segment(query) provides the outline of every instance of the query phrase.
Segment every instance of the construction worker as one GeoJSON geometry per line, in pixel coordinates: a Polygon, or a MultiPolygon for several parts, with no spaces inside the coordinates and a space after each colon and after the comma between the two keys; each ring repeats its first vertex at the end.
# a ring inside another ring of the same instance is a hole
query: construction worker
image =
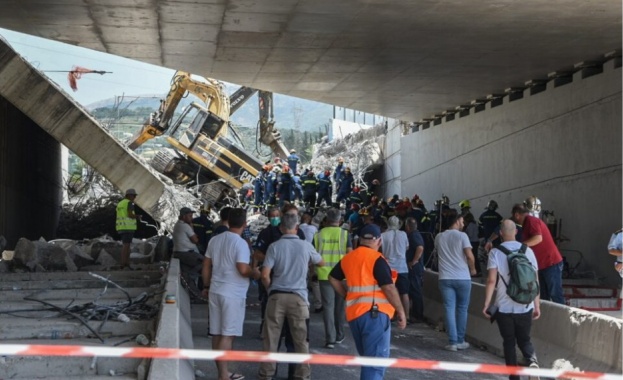
{"type": "Polygon", "coordinates": [[[291,148],[290,153],[290,154],[287,158],[287,162],[289,166],[292,173],[298,173],[297,166],[300,161],[300,159],[296,154],[296,150],[291,148]]]}
{"type": "Polygon", "coordinates": [[[343,157],[339,157],[338,159],[338,163],[334,171],[333,176],[333,180],[336,186],[335,190],[338,191],[339,189],[339,184],[344,174],[345,169],[344,165],[344,161],[343,157]]]}
{"type": "Polygon", "coordinates": [[[120,266],[123,268],[130,267],[129,263],[130,253],[130,247],[134,234],[137,229],[137,221],[140,220],[140,215],[135,214],[135,206],[134,201],[138,194],[135,189],[131,188],[125,192],[125,197],[117,204],[116,211],[116,231],[120,236],[122,243],[120,262],[120,266]]]}
{"type": "MultiPolygon", "coordinates": [[[[394,284],[395,272],[393,274],[388,263],[378,251],[382,243],[380,227],[370,224],[361,229],[360,246],[346,255],[331,271],[329,275],[329,281],[339,295],[345,297],[346,303],[346,316],[359,355],[369,357],[389,357],[391,334],[391,318],[395,315],[398,328],[403,330],[406,325],[405,313],[398,293],[394,284]]],[[[386,367],[362,366],[360,379],[383,379],[386,367]]]]}
{"type": "Polygon", "coordinates": [[[316,196],[318,185],[318,180],[315,176],[312,170],[308,170],[307,174],[304,179],[302,183],[303,193],[303,201],[307,210],[312,212],[312,214],[315,209],[316,201],[316,196]]]}
{"type": "Polygon", "coordinates": [[[354,177],[349,167],[346,167],[340,180],[338,184],[338,191],[336,201],[339,205],[342,201],[346,201],[351,191],[352,185],[354,181],[354,177]]]}
{"type": "Polygon", "coordinates": [[[331,178],[331,174],[330,170],[326,170],[318,176],[317,198],[316,209],[317,209],[321,206],[323,199],[326,207],[331,206],[332,186],[331,178]]]}

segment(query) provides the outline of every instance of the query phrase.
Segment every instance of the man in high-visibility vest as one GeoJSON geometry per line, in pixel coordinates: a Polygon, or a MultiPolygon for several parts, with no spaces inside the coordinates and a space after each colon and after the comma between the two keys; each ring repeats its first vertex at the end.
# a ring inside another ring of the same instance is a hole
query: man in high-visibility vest
{"type": "MultiPolygon", "coordinates": [[[[391,318],[395,315],[398,328],[404,329],[406,325],[405,313],[398,292],[395,287],[394,282],[397,274],[391,271],[389,264],[378,250],[382,244],[381,231],[377,225],[370,224],[363,227],[360,234],[360,246],[348,254],[330,271],[329,280],[336,291],[346,299],[346,315],[359,355],[370,357],[389,357],[391,332],[391,318]]],[[[385,367],[362,366],[360,380],[383,379],[385,367]]]]}
{"type": "Polygon", "coordinates": [[[131,188],[126,191],[125,196],[118,204],[116,208],[116,231],[120,236],[122,243],[122,247],[120,261],[120,265],[122,268],[129,267],[130,247],[134,234],[137,229],[137,220],[140,220],[140,215],[136,215],[134,210],[135,208],[134,201],[138,194],[135,189],[131,188]]]}
{"type": "Polygon", "coordinates": [[[326,220],[327,225],[316,234],[313,241],[317,252],[321,254],[326,266],[316,268],[322,302],[323,319],[325,330],[325,348],[331,349],[335,348],[335,344],[341,343],[344,339],[344,325],[346,322],[344,297],[336,293],[328,279],[329,273],[334,266],[349,252],[352,250],[352,243],[348,231],[340,228],[341,214],[339,209],[332,208],[327,211],[326,220]]]}

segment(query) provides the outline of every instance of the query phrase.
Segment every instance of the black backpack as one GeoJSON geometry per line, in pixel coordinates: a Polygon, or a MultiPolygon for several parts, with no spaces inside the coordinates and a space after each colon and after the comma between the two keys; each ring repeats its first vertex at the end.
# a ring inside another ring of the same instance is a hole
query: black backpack
{"type": "Polygon", "coordinates": [[[508,284],[498,272],[498,274],[506,286],[506,294],[515,302],[528,306],[539,294],[538,272],[534,268],[525,254],[527,248],[526,244],[522,244],[520,249],[516,251],[511,251],[501,245],[496,247],[507,256],[510,275],[510,279],[508,284]]]}

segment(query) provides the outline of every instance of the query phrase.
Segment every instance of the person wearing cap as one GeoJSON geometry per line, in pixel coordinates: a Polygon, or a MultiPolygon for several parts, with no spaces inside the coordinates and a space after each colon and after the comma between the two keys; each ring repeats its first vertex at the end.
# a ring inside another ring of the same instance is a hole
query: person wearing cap
{"type": "Polygon", "coordinates": [[[388,230],[382,233],[382,239],[383,243],[382,250],[383,255],[387,260],[391,269],[398,273],[398,277],[395,283],[396,288],[400,296],[403,307],[405,311],[409,310],[409,270],[406,259],[406,254],[409,243],[406,232],[400,230],[402,223],[400,219],[396,216],[392,216],[387,220],[388,230]]]}
{"type": "Polygon", "coordinates": [[[174,226],[172,235],[173,241],[173,257],[179,259],[182,274],[190,287],[191,296],[199,296],[199,289],[197,283],[201,273],[204,257],[199,251],[197,245],[199,238],[194,231],[192,223],[195,211],[187,207],[181,207],[178,220],[174,226]]]}
{"type": "Polygon", "coordinates": [[[294,174],[298,173],[297,168],[297,166],[300,161],[300,159],[296,153],[296,149],[292,149],[290,150],[290,154],[286,159],[292,173],[294,174]]]}
{"type": "Polygon", "coordinates": [[[129,267],[130,251],[130,247],[134,234],[137,229],[137,221],[140,220],[140,215],[135,214],[135,206],[134,201],[138,194],[135,189],[131,188],[125,192],[125,197],[116,205],[116,231],[120,236],[122,243],[122,247],[120,257],[120,266],[123,268],[129,267]]]}
{"type": "MultiPolygon", "coordinates": [[[[380,228],[376,225],[372,224],[362,227],[359,247],[344,256],[340,262],[336,264],[329,274],[329,280],[337,293],[346,299],[346,318],[349,324],[359,355],[369,357],[375,357],[388,358],[390,351],[391,327],[391,318],[395,315],[398,328],[403,330],[406,325],[405,312],[398,293],[394,284],[395,274],[383,256],[378,251],[382,243],[380,228]]],[[[387,368],[362,365],[360,379],[382,379],[387,368]]]]}

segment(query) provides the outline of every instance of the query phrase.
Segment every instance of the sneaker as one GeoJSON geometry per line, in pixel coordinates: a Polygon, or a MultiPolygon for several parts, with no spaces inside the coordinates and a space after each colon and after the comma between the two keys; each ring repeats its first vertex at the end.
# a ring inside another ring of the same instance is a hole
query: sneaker
{"type": "MultiPolygon", "coordinates": [[[[530,375],[529,377],[528,375],[528,380],[540,380],[540,377],[537,375],[530,375]]],[[[531,362],[529,366],[529,368],[533,368],[538,369],[539,367],[537,363],[535,362],[531,362]]]]}
{"type": "Polygon", "coordinates": [[[345,337],[343,336],[341,337],[336,339],[336,344],[341,344],[345,339],[345,337]]]}
{"type": "Polygon", "coordinates": [[[329,349],[334,349],[335,347],[335,343],[328,343],[326,344],[325,344],[324,348],[329,349]]]}
{"type": "Polygon", "coordinates": [[[456,347],[458,350],[462,350],[466,349],[470,347],[470,344],[468,342],[464,342],[456,345],[456,347]]]}
{"type": "Polygon", "coordinates": [[[444,348],[445,350],[450,351],[456,351],[458,350],[457,345],[449,344],[451,345],[446,345],[444,348]]]}

